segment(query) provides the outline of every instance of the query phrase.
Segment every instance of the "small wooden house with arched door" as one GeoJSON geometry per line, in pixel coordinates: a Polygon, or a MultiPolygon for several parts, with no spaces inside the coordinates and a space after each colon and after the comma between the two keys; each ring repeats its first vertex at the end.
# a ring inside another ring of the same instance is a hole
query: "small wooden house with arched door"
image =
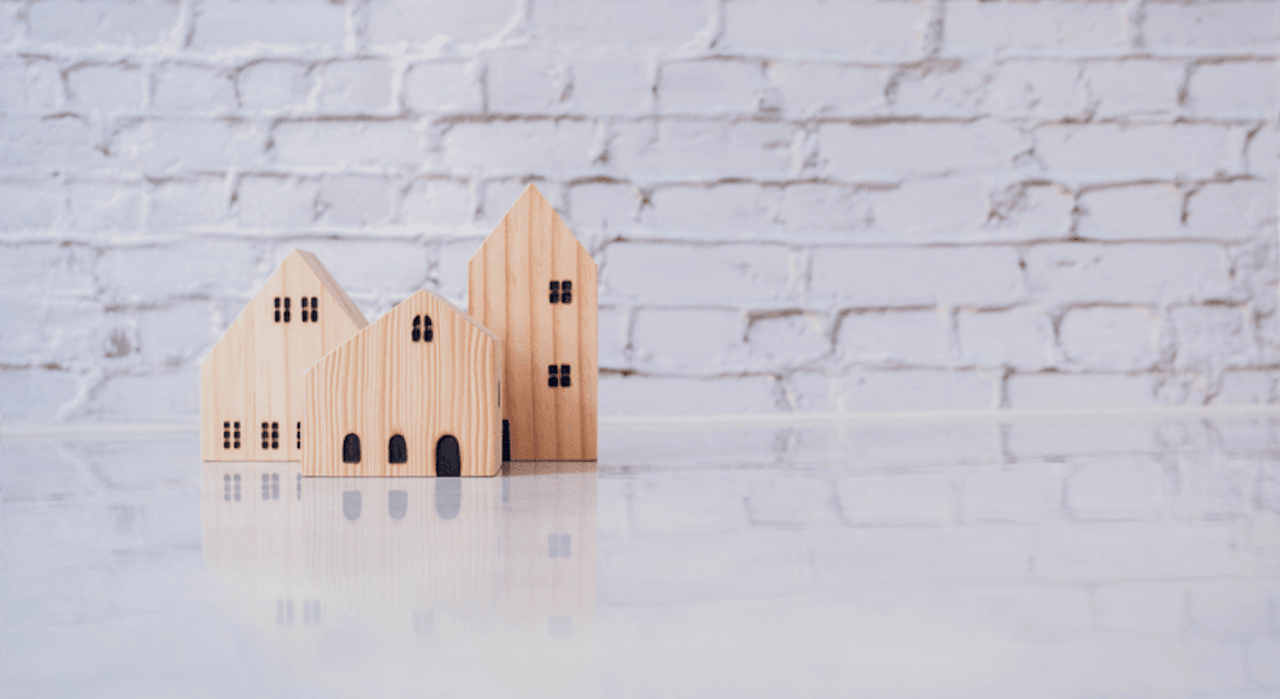
{"type": "Polygon", "coordinates": [[[506,364],[504,380],[509,396],[503,410],[509,441],[509,459],[519,461],[594,461],[597,456],[597,412],[598,348],[597,265],[547,200],[530,184],[469,261],[469,310],[471,315],[503,339],[506,364]]]}
{"type": "Polygon", "coordinates": [[[300,461],[301,439],[307,428],[303,420],[302,371],[365,327],[368,322],[313,253],[293,250],[285,259],[201,363],[201,454],[204,461],[300,461]]]}
{"type": "Polygon", "coordinates": [[[495,476],[501,464],[502,343],[493,333],[433,292],[418,291],[305,371],[305,424],[312,426],[303,436],[302,474],[309,476],[495,476]]]}

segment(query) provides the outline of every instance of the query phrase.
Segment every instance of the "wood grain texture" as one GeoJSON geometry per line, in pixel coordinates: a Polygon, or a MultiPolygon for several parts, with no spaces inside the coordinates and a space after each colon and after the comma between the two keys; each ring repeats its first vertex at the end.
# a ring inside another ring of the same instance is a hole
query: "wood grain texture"
{"type": "Polygon", "coordinates": [[[596,460],[597,451],[598,313],[596,264],[544,197],[530,184],[469,262],[469,313],[502,339],[504,348],[504,416],[509,422],[512,460],[596,460]],[[571,304],[549,303],[549,281],[572,280],[573,296],[571,304]],[[548,365],[571,365],[571,386],[548,388],[548,365]]]}
{"type": "Polygon", "coordinates": [[[201,364],[201,454],[204,461],[298,461],[301,457],[297,444],[298,423],[303,420],[302,371],[367,326],[367,321],[315,256],[309,252],[294,250],[288,255],[201,364]],[[317,322],[301,322],[301,298],[317,298],[319,305],[317,322]],[[275,322],[275,298],[290,298],[290,322],[275,322]],[[261,423],[278,424],[277,437],[262,448],[261,423]],[[231,447],[224,448],[224,423],[231,423],[231,447]],[[234,423],[240,422],[239,448],[235,448],[234,423]]]}
{"type": "Polygon", "coordinates": [[[497,336],[436,294],[420,290],[305,371],[305,404],[302,473],[308,476],[436,476],[436,446],[441,437],[451,434],[460,444],[462,476],[495,476],[501,463],[500,379],[502,375],[503,347],[497,336]],[[432,342],[412,342],[413,318],[430,315],[433,332],[432,342]],[[347,434],[357,434],[362,447],[359,463],[343,462],[343,442],[347,434]],[[389,441],[396,434],[406,438],[408,462],[392,464],[389,458],[389,441]]]}

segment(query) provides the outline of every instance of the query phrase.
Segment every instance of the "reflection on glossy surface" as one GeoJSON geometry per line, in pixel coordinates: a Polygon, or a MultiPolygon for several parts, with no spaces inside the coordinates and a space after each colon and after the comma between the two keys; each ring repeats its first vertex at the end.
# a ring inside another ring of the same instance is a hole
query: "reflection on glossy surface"
{"type": "Polygon", "coordinates": [[[581,678],[594,657],[596,640],[596,473],[594,464],[509,464],[500,477],[485,479],[407,478],[301,478],[297,464],[251,463],[204,463],[202,471],[202,536],[205,561],[270,637],[277,638],[282,662],[298,681],[326,688],[338,695],[360,696],[391,667],[410,695],[425,694],[443,671],[494,681],[511,691],[558,694],[581,678]]]}
{"type": "Polygon", "coordinates": [[[1036,420],[604,433],[600,472],[461,480],[301,480],[283,467],[220,465],[200,471],[195,438],[64,442],[17,440],[0,443],[0,494],[4,502],[0,575],[0,695],[13,696],[406,697],[799,697],[1148,698],[1257,699],[1280,696],[1280,416],[1210,420],[1036,420]]]}

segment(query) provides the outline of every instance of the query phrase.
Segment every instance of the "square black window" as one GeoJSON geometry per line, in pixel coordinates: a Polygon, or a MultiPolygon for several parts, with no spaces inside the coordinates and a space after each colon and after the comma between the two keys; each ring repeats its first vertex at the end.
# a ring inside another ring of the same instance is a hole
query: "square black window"
{"type": "Polygon", "coordinates": [[[555,365],[548,365],[548,387],[556,388],[559,384],[557,375],[558,371],[558,367],[555,365]]]}
{"type": "Polygon", "coordinates": [[[560,376],[559,383],[560,387],[570,387],[571,383],[570,378],[570,365],[565,364],[560,366],[560,376]]]}
{"type": "Polygon", "coordinates": [[[560,302],[560,286],[558,281],[551,281],[550,285],[549,302],[553,304],[560,302]]]}

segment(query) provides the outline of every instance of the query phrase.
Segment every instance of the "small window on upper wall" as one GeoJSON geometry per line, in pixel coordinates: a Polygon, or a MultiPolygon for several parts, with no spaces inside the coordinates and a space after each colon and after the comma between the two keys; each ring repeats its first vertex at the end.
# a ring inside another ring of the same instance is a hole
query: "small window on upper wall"
{"type": "Polygon", "coordinates": [[[314,323],[318,322],[318,297],[312,295],[311,299],[310,310],[310,321],[314,323]]]}
{"type": "Polygon", "coordinates": [[[559,303],[568,304],[572,303],[572,281],[567,280],[561,281],[550,281],[549,286],[549,300],[551,304],[559,303]]]}
{"type": "Polygon", "coordinates": [[[282,319],[282,301],[281,297],[274,297],[274,322],[280,323],[282,319]]]}
{"type": "Polygon", "coordinates": [[[300,304],[302,309],[300,314],[301,320],[304,323],[308,322],[309,318],[308,311],[309,300],[308,297],[302,296],[300,304]]]}
{"type": "Polygon", "coordinates": [[[421,341],[430,342],[433,340],[433,334],[432,321],[429,316],[423,315],[414,317],[412,327],[412,341],[417,342],[421,341]]]}

